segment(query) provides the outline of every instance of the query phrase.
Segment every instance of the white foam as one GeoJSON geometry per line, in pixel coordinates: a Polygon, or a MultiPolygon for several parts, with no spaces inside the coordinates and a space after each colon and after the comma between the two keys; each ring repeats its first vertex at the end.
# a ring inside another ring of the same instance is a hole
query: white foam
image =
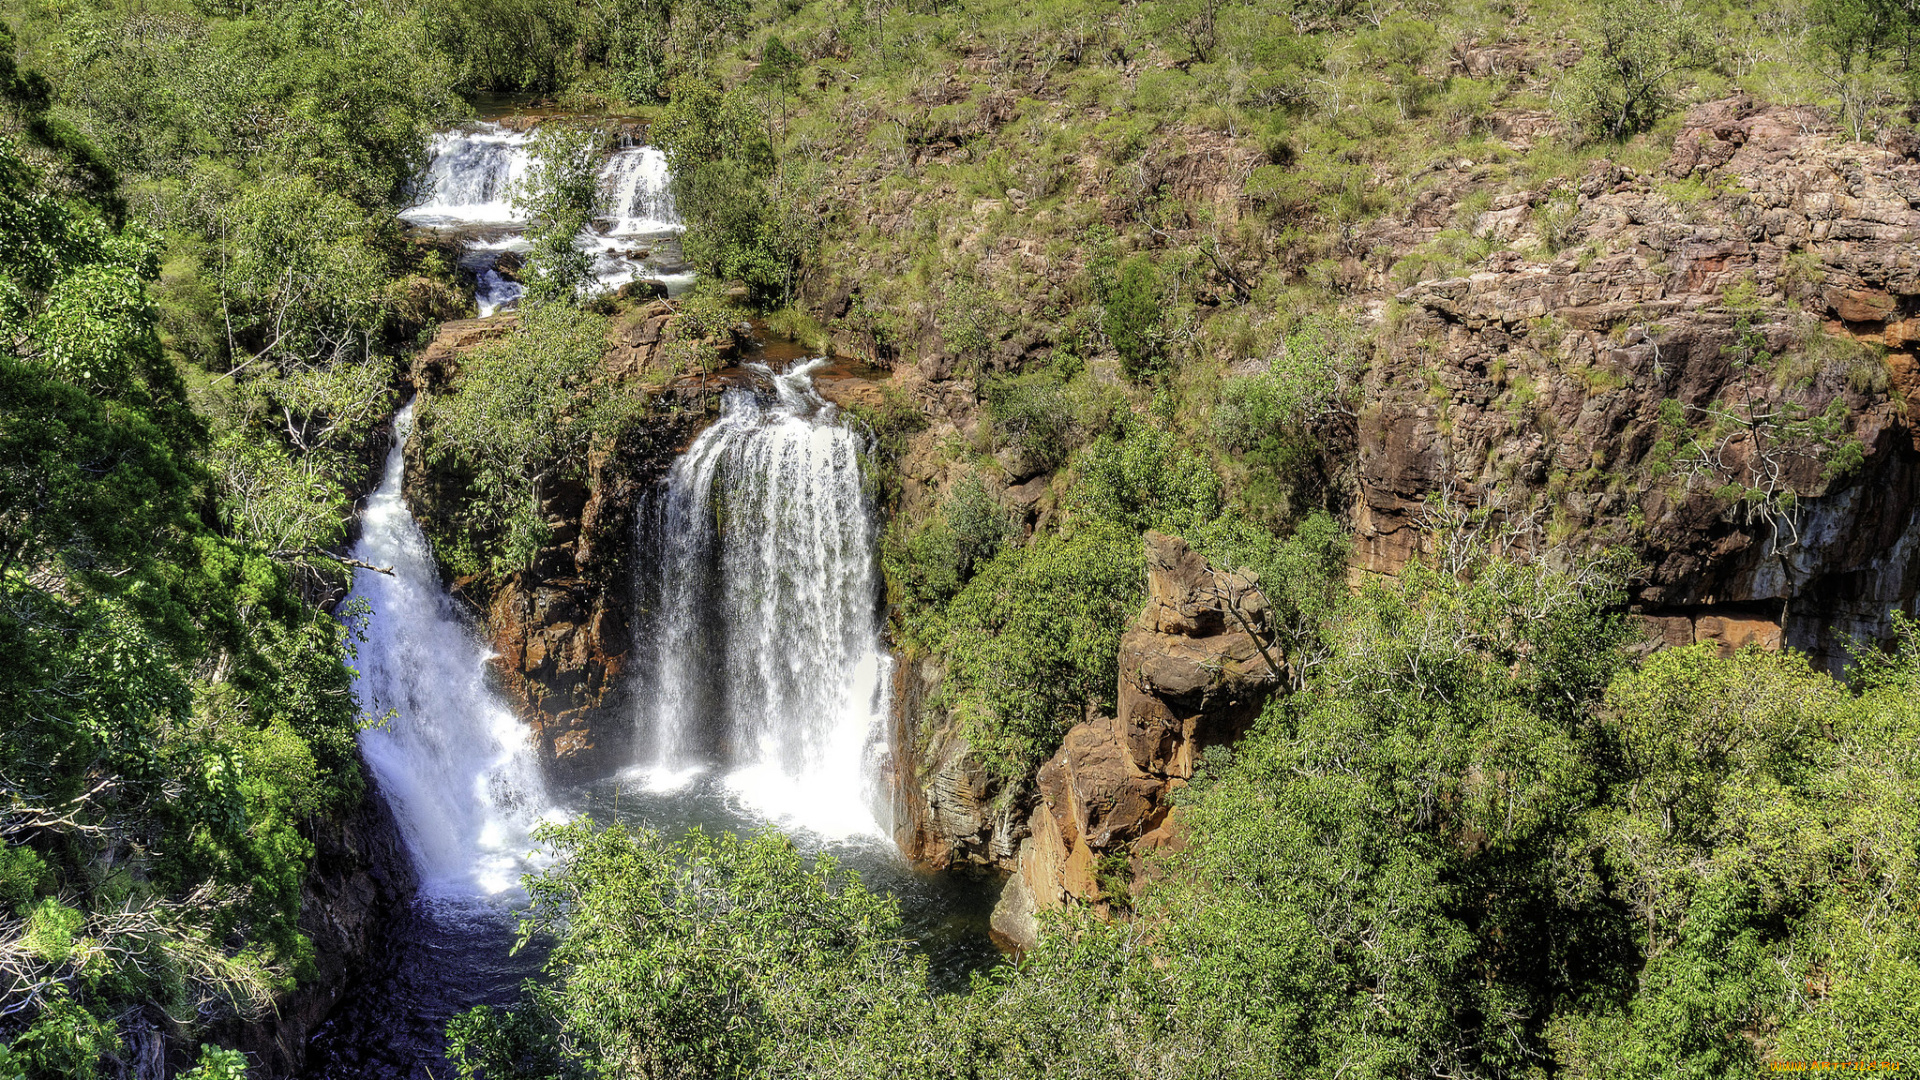
{"type": "Polygon", "coordinates": [[[670,471],[666,495],[648,527],[658,541],[655,621],[636,648],[652,652],[651,681],[643,687],[640,735],[654,747],[649,769],[666,774],[721,759],[726,790],[757,815],[828,837],[883,836],[875,763],[885,752],[892,663],[880,638],[876,522],[860,473],[857,438],[811,386],[815,360],[778,375],[762,367],[773,398],[743,390],[727,391],[720,419],[697,439],[670,471]]]}
{"type": "Polygon", "coordinates": [[[496,894],[517,886],[521,874],[532,867],[530,831],[541,821],[560,817],[547,794],[528,729],[488,685],[488,650],[472,632],[442,587],[426,540],[402,498],[403,446],[413,421],[411,403],[395,419],[396,440],[381,483],[369,500],[354,557],[371,564],[392,567],[392,576],[357,568],[353,591],[373,607],[359,653],[355,691],[364,708],[396,711],[389,724],[360,732],[362,751],[394,813],[427,892],[451,895],[496,894]]]}

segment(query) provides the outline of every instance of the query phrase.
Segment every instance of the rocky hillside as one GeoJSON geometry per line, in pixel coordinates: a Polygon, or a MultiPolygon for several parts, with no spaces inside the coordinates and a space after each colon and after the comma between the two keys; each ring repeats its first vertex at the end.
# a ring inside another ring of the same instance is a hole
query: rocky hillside
{"type": "MultiPolygon", "coordinates": [[[[1352,531],[1351,580],[1392,574],[1432,549],[1438,526],[1472,529],[1522,552],[1624,550],[1638,568],[1629,595],[1651,644],[1790,645],[1837,664],[1849,636],[1885,636],[1889,611],[1914,602],[1915,435],[1908,423],[1919,287],[1902,252],[1916,239],[1919,166],[1899,147],[1852,144],[1815,113],[1729,98],[1690,110],[1656,169],[1597,159],[1578,177],[1486,198],[1484,167],[1454,161],[1404,213],[1373,220],[1352,245],[1366,256],[1342,265],[1362,348],[1350,382],[1314,420],[1319,498],[1352,531]],[[1496,249],[1455,276],[1405,282],[1424,251],[1460,230],[1496,249]]],[[[1115,711],[1072,728],[1029,787],[996,781],[940,706],[941,656],[905,654],[898,680],[896,810],[902,847],[927,865],[977,864],[1014,874],[1011,911],[1109,895],[1140,838],[1164,834],[1165,794],[1191,774],[1194,749],[1241,729],[1259,709],[1264,664],[1213,596],[1229,594],[1177,540],[1148,540],[1148,608],[1122,642],[1115,711]]],[[[466,577],[454,583],[488,617],[506,684],[538,726],[548,759],[572,774],[603,772],[625,759],[620,672],[632,642],[633,528],[648,491],[709,414],[712,394],[738,374],[661,387],[650,418],[618,447],[594,452],[583,477],[543,493],[553,540],[530,567],[496,583],[466,577]]],[[[891,370],[880,383],[841,380],[833,394],[875,416],[887,402],[907,402],[922,420],[901,427],[889,482],[897,528],[938,513],[958,483],[979,481],[1027,533],[1044,532],[1063,511],[1064,478],[1005,439],[987,399],[997,364],[1018,368],[1058,346],[1044,336],[1003,338],[985,365],[931,332],[890,348],[854,329],[859,293],[845,290],[820,299],[835,350],[891,370]],[[955,443],[990,449],[990,468],[954,450],[955,443]]],[[[619,319],[603,365],[617,382],[654,370],[670,307],[658,301],[619,319]]],[[[1248,166],[1224,146],[1172,158],[1176,189],[1231,209],[1250,198],[1232,183],[1248,166]]],[[[512,322],[448,324],[414,369],[429,393],[457,373],[459,355],[512,322]]],[[[954,199],[938,187],[852,204],[877,229],[954,199]]],[[[413,463],[409,485],[422,520],[438,521],[461,483],[413,463]]],[[[1047,275],[1029,250],[964,236],[988,273],[1047,275]]],[[[1216,274],[1214,319],[1232,318],[1231,276],[1216,274]]],[[[1515,119],[1505,129],[1517,147],[1538,133],[1515,119]]],[[[1249,359],[1230,368],[1244,378],[1267,368],[1249,359]]]]}
{"type": "MultiPolygon", "coordinates": [[[[1645,171],[1602,159],[1567,181],[1486,198],[1484,168],[1458,161],[1404,214],[1374,221],[1356,241],[1348,305],[1369,343],[1347,394],[1316,419],[1324,504],[1352,529],[1351,580],[1398,573],[1409,559],[1432,556],[1440,528],[1472,529],[1524,553],[1624,551],[1636,567],[1628,595],[1651,644],[1789,645],[1839,665],[1851,637],[1884,638],[1891,610],[1912,607],[1920,582],[1914,571],[1916,434],[1910,424],[1916,283],[1904,253],[1916,240],[1915,165],[1903,144],[1853,144],[1816,113],[1730,98],[1690,110],[1665,161],[1645,171]],[[1458,228],[1497,249],[1458,275],[1404,283],[1421,250],[1458,228]]],[[[1098,861],[1152,831],[1157,792],[1169,758],[1121,754],[1104,718],[1073,728],[1031,788],[1014,794],[994,782],[934,702],[943,670],[937,656],[903,666],[899,744],[911,747],[901,802],[902,846],[931,865],[972,861],[1016,874],[1018,911],[1045,895],[1099,899],[1098,861]],[[1092,775],[1101,793],[1075,795],[1092,775]],[[1117,806],[1124,825],[1099,824],[1117,806]]],[[[954,439],[992,448],[1001,436],[982,389],[994,380],[934,334],[894,353],[863,343],[929,420],[900,460],[902,515],[933,515],[957,482],[978,477],[1028,529],[1045,528],[1066,483],[1001,451],[988,469],[953,458],[954,439]]],[[[1138,627],[1124,645],[1123,672],[1182,655],[1174,639],[1139,640],[1138,627]]],[[[993,362],[1016,365],[1049,355],[1048,340],[1004,338],[993,362]]],[[[1017,245],[978,252],[991,272],[1017,273],[1030,253],[1017,245]]],[[[1135,723],[1142,697],[1123,674],[1117,723],[1135,723]]],[[[888,211],[902,220],[951,194],[934,189],[888,211]]],[[[1228,154],[1212,164],[1218,192],[1237,168],[1228,154]]],[[[850,309],[844,296],[827,298],[822,316],[850,309]]],[[[1163,600],[1158,574],[1143,627],[1163,600]]],[[[863,339],[842,331],[837,346],[860,349],[863,339]]]]}
{"type": "Polygon", "coordinates": [[[1525,522],[1527,543],[1626,547],[1647,569],[1633,596],[1665,642],[1786,643],[1838,662],[1850,636],[1885,637],[1889,610],[1912,606],[1915,476],[1915,336],[1908,328],[1918,289],[1907,252],[1919,235],[1917,147],[1850,144],[1809,110],[1759,107],[1742,97],[1691,110],[1663,167],[1646,174],[1598,163],[1572,189],[1526,192],[1479,216],[1475,230],[1530,229],[1537,249],[1541,225],[1514,224],[1539,207],[1565,206],[1551,258],[1501,252],[1463,276],[1419,283],[1396,294],[1381,316],[1399,323],[1367,385],[1367,406],[1356,419],[1355,488],[1350,497],[1360,569],[1391,574],[1419,549],[1417,525],[1435,493],[1525,522]]]}

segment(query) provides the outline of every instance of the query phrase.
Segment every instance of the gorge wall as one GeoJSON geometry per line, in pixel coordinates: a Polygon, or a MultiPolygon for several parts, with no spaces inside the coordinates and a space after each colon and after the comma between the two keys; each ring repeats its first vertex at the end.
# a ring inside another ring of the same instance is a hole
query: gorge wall
{"type": "MultiPolygon", "coordinates": [[[[1352,579],[1395,573],[1432,543],[1431,525],[1472,523],[1534,553],[1624,548],[1641,567],[1629,595],[1652,645],[1792,646],[1838,668],[1851,639],[1885,637],[1891,609],[1912,610],[1919,588],[1915,400],[1920,393],[1920,285],[1912,253],[1920,236],[1920,143],[1850,144],[1818,113],[1726,99],[1686,115],[1665,163],[1646,172],[1599,160],[1575,181],[1483,198],[1493,170],[1461,160],[1406,211],[1369,222],[1352,239],[1336,273],[1372,342],[1357,406],[1324,424],[1326,503],[1353,531],[1352,579]],[[1461,225],[1495,250],[1465,275],[1420,280],[1417,255],[1461,225]]],[[[902,775],[897,810],[902,848],[925,864],[989,866],[1013,875],[998,923],[1017,941],[1031,911],[1072,896],[1101,903],[1155,841],[1157,806],[1181,775],[1124,750],[1144,695],[1123,677],[1120,715],[1077,725],[1029,790],[1009,793],[993,786],[951,724],[928,707],[942,675],[938,656],[903,665],[895,720],[902,775]]],[[[926,320],[906,344],[880,348],[859,333],[859,289],[841,285],[818,298],[823,316],[842,316],[837,344],[894,365],[893,384],[930,418],[900,462],[903,510],[929,507],[954,480],[941,450],[957,438],[980,444],[986,419],[975,374],[1044,361],[1052,345],[1035,299],[1031,332],[1006,332],[984,358],[963,362],[926,320]]],[[[1220,214],[1235,215],[1246,165],[1230,155],[1179,151],[1180,133],[1159,154],[1192,193],[1222,192],[1220,214]]],[[[985,482],[1030,528],[1056,511],[1056,483],[1004,462],[985,482]]],[[[1129,635],[1123,669],[1175,662],[1190,639],[1141,637],[1167,603],[1160,576],[1147,612],[1129,635]]],[[[1016,277],[1045,271],[1043,252],[981,244],[976,253],[991,271],[1016,277]]],[[[854,209],[867,222],[910,221],[943,193],[854,209]]],[[[1493,125],[1515,147],[1550,133],[1552,117],[1528,114],[1493,125]]]]}
{"type": "Polygon", "coordinates": [[[1913,350],[1920,326],[1910,321],[1920,299],[1911,250],[1920,233],[1920,169],[1902,148],[1843,144],[1808,110],[1756,107],[1741,98],[1700,107],[1687,116],[1665,169],[1647,176],[1598,162],[1572,191],[1540,191],[1496,201],[1477,227],[1498,232],[1556,198],[1572,212],[1556,256],[1534,260],[1503,250],[1472,275],[1416,284],[1390,302],[1399,327],[1370,379],[1359,418],[1352,504],[1360,571],[1390,574],[1416,553],[1426,500],[1437,491],[1526,523],[1536,543],[1628,547],[1648,571],[1634,587],[1636,605],[1664,641],[1785,642],[1829,661],[1841,660],[1849,636],[1884,637],[1889,608],[1912,605],[1916,589],[1914,497],[1920,489],[1910,408],[1920,390],[1913,350]],[[1718,489],[1772,483],[1793,502],[1788,521],[1737,511],[1718,489]],[[1833,417],[1832,446],[1792,445],[1783,423],[1767,429],[1757,417],[1833,417]],[[1677,419],[1713,447],[1712,461],[1676,451],[1677,419]],[[1739,320],[1746,319],[1756,342],[1743,345],[1739,320]]]}

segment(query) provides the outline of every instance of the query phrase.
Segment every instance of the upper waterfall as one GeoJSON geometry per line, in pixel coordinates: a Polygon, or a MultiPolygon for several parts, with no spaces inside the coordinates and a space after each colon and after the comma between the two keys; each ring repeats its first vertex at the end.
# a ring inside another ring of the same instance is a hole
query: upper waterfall
{"type": "Polygon", "coordinates": [[[553,812],[526,727],[486,683],[488,652],[467,627],[441,583],[426,540],[402,498],[403,446],[411,428],[413,407],[410,403],[395,418],[395,443],[386,460],[383,480],[368,502],[354,556],[366,564],[391,566],[392,574],[356,569],[353,592],[371,605],[354,693],[368,710],[395,710],[391,723],[361,732],[361,750],[392,807],[424,883],[436,891],[495,893],[517,885],[533,824],[553,812]]]}
{"type": "MultiPolygon", "coordinates": [[[[431,142],[428,166],[414,187],[420,202],[399,215],[414,225],[458,233],[464,251],[459,265],[472,276],[479,316],[486,317],[515,305],[525,292],[517,278],[518,258],[532,247],[523,233],[528,217],[514,201],[515,185],[527,180],[533,167],[532,135],[482,121],[440,133],[431,142]]],[[[693,274],[682,263],[676,235],[683,229],[671,193],[671,176],[664,153],[651,145],[624,145],[612,151],[598,167],[599,193],[592,225],[575,237],[575,246],[590,257],[595,288],[611,291],[640,278],[656,279],[675,291],[691,283],[693,274]]]]}
{"type": "Polygon", "coordinates": [[[663,495],[641,525],[658,552],[650,641],[640,641],[635,654],[654,658],[640,709],[642,746],[652,742],[651,784],[673,785],[710,766],[725,770],[727,787],[760,813],[829,836],[884,833],[874,811],[873,759],[883,751],[892,665],[881,640],[875,516],[862,483],[858,438],[811,386],[818,359],[777,374],[753,364],[772,385],[772,397],[740,389],[726,391],[720,418],[674,463],[663,495]]]}
{"type": "Polygon", "coordinates": [[[612,154],[600,172],[604,216],[609,222],[608,233],[612,235],[637,235],[681,229],[670,188],[671,176],[664,153],[656,147],[643,145],[621,149],[612,154]]]}
{"type": "Polygon", "coordinates": [[[517,224],[526,219],[511,200],[512,185],[525,179],[531,163],[530,137],[487,122],[436,134],[430,148],[429,165],[420,185],[423,202],[401,213],[403,220],[428,225],[517,224]]]}

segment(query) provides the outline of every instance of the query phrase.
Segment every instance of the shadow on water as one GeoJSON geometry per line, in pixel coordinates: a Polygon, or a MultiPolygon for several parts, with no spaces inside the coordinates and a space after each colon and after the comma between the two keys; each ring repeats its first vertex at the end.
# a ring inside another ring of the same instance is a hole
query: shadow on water
{"type": "MultiPolygon", "coordinates": [[[[450,1018],[477,1004],[511,1005],[519,999],[522,982],[538,976],[547,951],[537,943],[511,956],[520,897],[517,892],[493,898],[419,898],[390,930],[389,946],[380,967],[348,994],[346,1002],[312,1037],[307,1080],[449,1080],[455,1073],[444,1057],[444,1029],[450,1018]]],[[[872,889],[892,894],[899,902],[907,932],[928,957],[934,990],[948,992],[964,991],[971,973],[997,964],[1001,957],[986,931],[997,889],[993,880],[959,872],[922,872],[910,866],[890,843],[877,839],[829,840],[800,831],[789,834],[806,855],[831,855],[872,889]]],[[[650,792],[629,780],[609,780],[559,794],[569,809],[603,822],[650,828],[671,839],[693,828],[741,833],[767,826],[716,781],[701,776],[675,792],[650,792]]]]}
{"type": "Polygon", "coordinates": [[[511,955],[517,923],[509,898],[439,898],[422,896],[391,926],[383,962],[362,984],[350,990],[345,1004],[311,1038],[306,1076],[311,1080],[449,1080],[455,1073],[444,1057],[445,1028],[451,1017],[476,1005],[510,1006],[519,999],[523,980],[536,975],[545,958],[545,949],[537,944],[511,955]]]}

